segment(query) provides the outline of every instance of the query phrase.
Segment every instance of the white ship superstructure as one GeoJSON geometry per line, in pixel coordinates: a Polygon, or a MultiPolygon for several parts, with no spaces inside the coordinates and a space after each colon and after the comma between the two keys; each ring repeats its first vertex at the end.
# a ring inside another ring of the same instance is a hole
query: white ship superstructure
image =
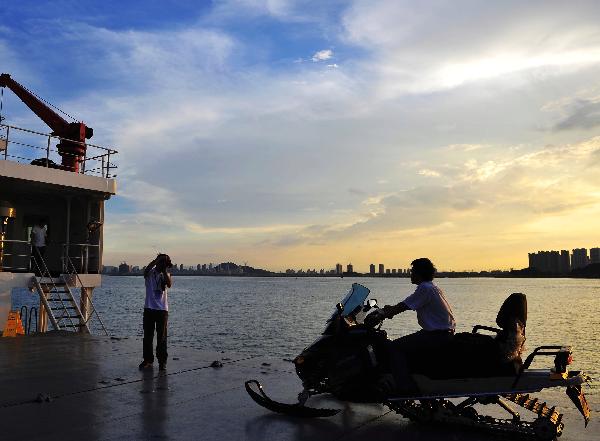
{"type": "Polygon", "coordinates": [[[89,331],[88,323],[94,313],[92,298],[93,289],[101,284],[103,244],[104,203],[116,192],[116,181],[113,175],[115,150],[90,144],[84,139],[91,137],[92,130],[81,123],[66,123],[48,107],[7,75],[3,74],[0,83],[4,88],[9,80],[22,89],[13,90],[28,106],[54,130],[52,134],[33,131],[0,122],[0,331],[3,329],[11,306],[11,294],[14,288],[29,288],[40,300],[37,316],[37,331],[44,332],[51,329],[89,331]],[[31,232],[35,225],[45,225],[47,237],[43,255],[35,256],[36,250],[31,241],[31,232]],[[82,137],[65,138],[64,133],[75,133],[79,129],[82,137]]]}

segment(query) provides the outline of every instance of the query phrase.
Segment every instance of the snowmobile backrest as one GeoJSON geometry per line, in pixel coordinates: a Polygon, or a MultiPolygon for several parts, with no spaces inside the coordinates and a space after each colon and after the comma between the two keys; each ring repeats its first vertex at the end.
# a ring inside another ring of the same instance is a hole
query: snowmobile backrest
{"type": "Polygon", "coordinates": [[[497,315],[496,322],[499,327],[503,329],[511,328],[515,321],[519,321],[525,328],[527,319],[527,300],[525,295],[521,293],[513,293],[504,301],[497,315]]]}

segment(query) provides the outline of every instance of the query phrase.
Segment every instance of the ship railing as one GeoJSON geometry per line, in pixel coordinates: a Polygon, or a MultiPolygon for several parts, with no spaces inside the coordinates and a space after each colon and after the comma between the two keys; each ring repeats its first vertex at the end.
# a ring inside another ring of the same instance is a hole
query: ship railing
{"type": "Polygon", "coordinates": [[[60,154],[65,155],[77,156],[77,161],[79,165],[77,173],[108,178],[115,177],[114,171],[117,167],[113,161],[117,151],[113,149],[89,143],[82,142],[49,134],[0,123],[0,160],[5,160],[36,165],[51,168],[64,169],[60,164],[62,160],[59,154],[57,146],[61,141],[66,141],[86,147],[86,152],[84,156],[80,156],[66,152],[60,154]]]}
{"type": "Polygon", "coordinates": [[[2,239],[0,242],[0,271],[7,272],[30,272],[31,268],[31,252],[32,250],[30,241],[16,240],[2,239]]]}
{"type": "MultiPolygon", "coordinates": [[[[46,247],[45,260],[48,264],[51,272],[56,273],[62,272],[63,274],[67,273],[68,266],[70,259],[74,268],[81,274],[100,274],[100,245],[96,244],[78,243],[59,243],[49,242],[46,247]]],[[[0,241],[0,271],[7,272],[34,272],[35,268],[32,246],[30,241],[5,239],[0,241]]]]}
{"type": "Polygon", "coordinates": [[[61,256],[63,272],[67,274],[70,265],[80,273],[83,274],[100,274],[100,245],[96,244],[80,243],[64,243],[62,246],[62,252],[61,256]]]}

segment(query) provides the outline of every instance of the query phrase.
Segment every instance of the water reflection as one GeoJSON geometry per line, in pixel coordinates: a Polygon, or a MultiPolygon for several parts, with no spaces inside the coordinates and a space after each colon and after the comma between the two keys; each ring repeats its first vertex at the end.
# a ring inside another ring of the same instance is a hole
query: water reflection
{"type": "Polygon", "coordinates": [[[162,373],[155,377],[153,370],[143,371],[143,378],[141,390],[142,402],[142,411],[140,421],[143,438],[154,439],[169,439],[167,428],[169,397],[169,377],[166,373],[162,373]]]}

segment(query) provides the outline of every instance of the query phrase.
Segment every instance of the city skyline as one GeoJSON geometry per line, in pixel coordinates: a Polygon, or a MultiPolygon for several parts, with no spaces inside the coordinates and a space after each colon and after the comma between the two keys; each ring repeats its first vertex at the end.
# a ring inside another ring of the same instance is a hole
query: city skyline
{"type": "MultiPolygon", "coordinates": [[[[298,268],[286,268],[285,271],[278,272],[293,273],[300,271],[332,274],[361,273],[369,273],[369,270],[361,271],[351,263],[345,265],[337,263],[331,267],[323,268],[314,267],[298,268]]],[[[173,267],[174,271],[191,271],[210,272],[220,266],[232,263],[240,267],[248,266],[248,262],[240,263],[231,262],[225,263],[218,263],[214,262],[191,264],[182,264],[173,262],[173,267]]],[[[143,270],[145,266],[130,264],[126,261],[122,261],[117,265],[104,264],[103,268],[107,269],[111,272],[115,272],[121,267],[128,267],[122,272],[139,272],[143,270]]],[[[394,274],[409,274],[409,268],[403,268],[397,267],[391,268],[387,268],[383,273],[379,272],[376,274],[384,274],[388,270],[394,274]]],[[[381,266],[386,266],[383,264],[378,264],[381,266]]]]}
{"type": "Polygon", "coordinates": [[[541,272],[559,274],[568,274],[571,270],[575,270],[584,268],[591,264],[600,264],[600,247],[593,247],[589,249],[589,254],[587,248],[575,248],[571,250],[555,250],[534,252],[528,254],[529,263],[528,268],[535,269],[541,272]]]}
{"type": "MultiPolygon", "coordinates": [[[[151,2],[141,7],[126,2],[81,0],[75,8],[41,0],[34,6],[15,0],[6,0],[0,10],[0,52],[3,68],[38,94],[94,128],[93,143],[116,148],[118,194],[106,204],[104,255],[107,264],[126,259],[141,265],[158,251],[170,253],[177,262],[247,260],[257,267],[283,271],[287,267],[327,266],[340,260],[365,269],[372,262],[408,263],[416,257],[429,256],[439,268],[450,270],[526,267],[531,250],[570,249],[574,243],[600,242],[596,219],[600,218],[600,35],[598,2],[516,2],[434,3],[351,0],[347,2],[234,0],[207,2],[151,2]]],[[[49,130],[12,94],[4,94],[2,115],[6,123],[44,132],[49,130]]]]}
{"type": "MultiPolygon", "coordinates": [[[[560,274],[567,274],[573,269],[583,268],[590,264],[600,264],[600,247],[590,247],[588,252],[588,248],[574,248],[570,250],[540,250],[528,253],[528,265],[522,268],[536,269],[542,272],[548,272],[560,274]]],[[[344,264],[338,262],[331,267],[308,266],[299,268],[287,268],[283,270],[274,270],[267,268],[261,268],[269,271],[292,274],[298,271],[303,271],[324,274],[331,274],[358,273],[375,275],[392,274],[408,274],[411,268],[395,265],[390,268],[384,263],[370,263],[367,270],[361,270],[349,261],[344,270],[344,264]]],[[[183,264],[173,264],[180,270],[190,270],[205,271],[221,264],[210,262],[209,263],[183,264]]],[[[460,270],[437,268],[441,272],[453,271],[462,272],[485,271],[502,271],[520,269],[516,265],[509,268],[464,269],[460,270]]],[[[140,270],[144,266],[134,265],[129,265],[130,268],[136,268],[140,270]]],[[[119,265],[103,265],[107,267],[116,269],[119,265]]],[[[127,261],[121,261],[121,265],[127,265],[127,261]]],[[[249,262],[245,262],[239,266],[247,266],[249,262]]]]}

